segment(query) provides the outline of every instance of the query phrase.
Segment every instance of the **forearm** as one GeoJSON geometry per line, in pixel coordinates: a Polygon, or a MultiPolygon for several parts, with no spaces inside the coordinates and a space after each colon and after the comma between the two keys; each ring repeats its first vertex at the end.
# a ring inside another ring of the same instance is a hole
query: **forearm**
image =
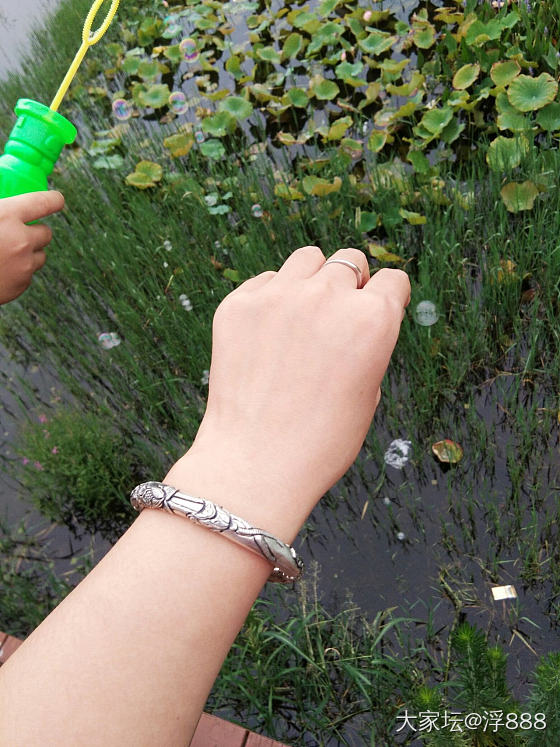
{"type": "MultiPolygon", "coordinates": [[[[214,680],[233,641],[271,569],[270,564],[222,537],[179,517],[155,510],[145,510],[125,535],[92,572],[36,630],[0,672],[0,744],[12,747],[52,744],[107,745],[185,745],[192,734],[214,680]]],[[[164,481],[180,489],[208,498],[256,524],[260,514],[264,519],[273,501],[274,485],[269,483],[266,496],[262,496],[263,477],[241,478],[236,483],[235,474],[241,468],[220,456],[221,466],[204,464],[204,460],[183,458],[164,481]]],[[[300,527],[302,508],[287,506],[262,527],[291,542],[300,527]]]]}

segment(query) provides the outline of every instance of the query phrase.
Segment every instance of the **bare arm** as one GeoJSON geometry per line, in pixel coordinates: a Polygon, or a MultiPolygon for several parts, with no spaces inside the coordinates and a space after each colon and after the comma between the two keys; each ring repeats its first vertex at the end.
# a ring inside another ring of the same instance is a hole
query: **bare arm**
{"type": "MultiPolygon", "coordinates": [[[[363,288],[357,291],[354,271],[340,264],[324,265],[324,255],[314,246],[295,251],[277,273],[265,273],[244,283],[222,302],[214,318],[212,366],[207,410],[193,446],[174,466],[163,482],[215,502],[290,543],[321,496],[347,470],[361,447],[380,396],[380,385],[396,340],[409,293],[408,277],[400,271],[382,270],[370,280],[365,255],[355,250],[341,250],[339,255],[361,266],[363,288]]],[[[214,680],[233,641],[271,569],[266,562],[217,535],[180,518],[155,510],[145,510],[98,566],[40,626],[0,670],[0,744],[18,747],[52,744],[178,746],[188,744],[214,680]]]]}

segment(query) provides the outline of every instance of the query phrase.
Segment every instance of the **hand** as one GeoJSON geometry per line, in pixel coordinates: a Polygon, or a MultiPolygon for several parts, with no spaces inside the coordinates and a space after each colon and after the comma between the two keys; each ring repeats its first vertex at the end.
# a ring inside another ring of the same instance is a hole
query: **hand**
{"type": "Polygon", "coordinates": [[[52,238],[51,229],[45,225],[26,225],[27,222],[38,220],[61,210],[64,206],[64,196],[56,191],[29,193],[7,198],[0,199],[0,304],[4,304],[18,297],[29,287],[33,274],[45,264],[46,256],[43,250],[52,238]]]}
{"type": "Polygon", "coordinates": [[[207,409],[194,444],[168,475],[165,482],[207,497],[272,531],[275,527],[282,533],[282,514],[288,512],[295,518],[283,534],[294,535],[320,497],[343,475],[358,455],[380,398],[380,386],[399,333],[404,310],[411,297],[408,276],[400,270],[381,269],[370,279],[366,255],[355,249],[342,249],[333,256],[351,261],[362,270],[359,290],[354,270],[339,263],[325,264],[325,257],[318,247],[305,247],[293,252],[278,272],[266,272],[245,282],[222,301],[214,316],[212,360],[207,409]],[[247,495],[247,505],[240,503],[240,495],[247,495]]]}

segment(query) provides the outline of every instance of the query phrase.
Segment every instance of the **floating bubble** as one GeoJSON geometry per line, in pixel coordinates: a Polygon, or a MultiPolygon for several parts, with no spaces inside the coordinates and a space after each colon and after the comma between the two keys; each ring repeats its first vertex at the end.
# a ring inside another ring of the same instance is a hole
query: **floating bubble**
{"type": "Polygon", "coordinates": [[[172,250],[172,245],[170,240],[166,239],[165,241],[164,239],[163,245],[164,249],[169,252],[170,251],[172,250]]]}
{"type": "Polygon", "coordinates": [[[431,326],[437,322],[439,317],[435,304],[430,301],[426,300],[420,302],[415,308],[413,315],[416,322],[422,326],[431,326]]]}
{"type": "Polygon", "coordinates": [[[399,439],[395,439],[390,444],[384,455],[384,460],[387,465],[399,470],[403,469],[409,459],[412,445],[411,441],[399,439]]]}
{"type": "Polygon", "coordinates": [[[406,537],[405,533],[401,531],[400,531],[396,534],[396,538],[400,541],[404,541],[406,537]]]}
{"type": "Polygon", "coordinates": [[[181,304],[186,311],[191,311],[193,307],[191,302],[189,298],[184,294],[179,295],[179,300],[181,304]]]}
{"type": "Polygon", "coordinates": [[[263,210],[260,204],[257,203],[252,206],[251,210],[252,214],[255,218],[261,218],[263,215],[263,210]]]}
{"type": "Polygon", "coordinates": [[[208,385],[209,379],[209,370],[204,370],[201,379],[201,385],[204,386],[208,385]]]}
{"type": "Polygon", "coordinates": [[[386,497],[383,498],[383,503],[388,506],[389,504],[390,506],[391,502],[390,498],[386,497]]]}
{"type": "Polygon", "coordinates": [[[204,142],[206,138],[205,139],[205,135],[201,130],[197,130],[194,134],[196,142],[200,144],[204,142]]]}
{"type": "Polygon", "coordinates": [[[196,61],[199,57],[199,51],[195,40],[191,38],[187,38],[182,40],[179,46],[184,60],[191,63],[196,61]]]}
{"type": "Polygon", "coordinates": [[[176,91],[171,93],[169,97],[169,106],[172,111],[177,114],[182,114],[186,112],[188,108],[188,105],[186,97],[184,93],[180,91],[176,91]]]}
{"type": "Polygon", "coordinates": [[[132,113],[132,108],[129,102],[124,99],[120,98],[114,100],[112,106],[113,113],[116,119],[123,121],[127,120],[131,117],[132,113]]]}
{"type": "Polygon", "coordinates": [[[365,22],[369,22],[371,20],[372,16],[373,15],[371,10],[367,10],[364,12],[363,19],[365,22]]]}
{"type": "Polygon", "coordinates": [[[106,332],[98,335],[98,341],[102,348],[107,350],[117,346],[122,342],[116,333],[110,333],[106,332]]]}

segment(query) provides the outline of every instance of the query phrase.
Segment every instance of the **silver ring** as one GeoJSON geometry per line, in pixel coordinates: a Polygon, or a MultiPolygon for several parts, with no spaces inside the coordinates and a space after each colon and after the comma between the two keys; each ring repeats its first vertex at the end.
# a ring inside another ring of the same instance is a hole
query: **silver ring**
{"type": "Polygon", "coordinates": [[[359,267],[351,261],[344,259],[331,258],[326,261],[324,265],[331,263],[339,263],[349,267],[355,272],[357,277],[358,283],[357,287],[360,288],[362,280],[362,273],[359,267]]]}

